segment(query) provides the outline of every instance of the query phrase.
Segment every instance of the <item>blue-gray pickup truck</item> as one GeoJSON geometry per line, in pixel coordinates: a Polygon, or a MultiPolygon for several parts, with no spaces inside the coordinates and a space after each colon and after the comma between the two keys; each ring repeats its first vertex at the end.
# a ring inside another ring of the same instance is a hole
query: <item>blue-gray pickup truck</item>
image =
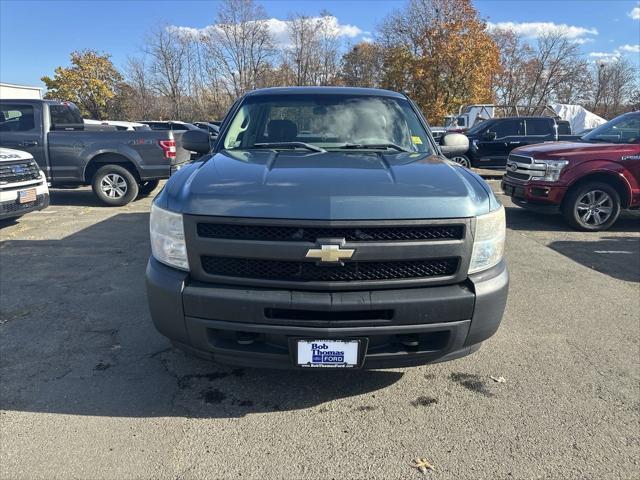
{"type": "Polygon", "coordinates": [[[73,103],[50,100],[0,100],[0,146],[29,152],[46,175],[51,186],[59,188],[92,185],[94,193],[105,204],[115,206],[125,205],[140,195],[149,194],[158,184],[159,180],[167,178],[190,158],[190,154],[179,146],[179,133],[168,131],[103,131],[86,126],[78,109],[73,103]]]}
{"type": "Polygon", "coordinates": [[[200,357],[243,366],[286,368],[380,368],[408,366],[453,359],[473,352],[499,327],[507,299],[508,273],[503,255],[506,229],[504,209],[482,178],[442,156],[466,150],[469,141],[459,134],[448,134],[438,147],[419,109],[404,95],[384,90],[328,87],[299,87],[256,90],[245,95],[234,104],[222,125],[215,145],[210,152],[208,134],[198,131],[184,133],[183,147],[205,155],[173,175],[153,202],[150,220],[152,253],[146,273],[149,308],[156,328],[177,346],[200,357]]]}

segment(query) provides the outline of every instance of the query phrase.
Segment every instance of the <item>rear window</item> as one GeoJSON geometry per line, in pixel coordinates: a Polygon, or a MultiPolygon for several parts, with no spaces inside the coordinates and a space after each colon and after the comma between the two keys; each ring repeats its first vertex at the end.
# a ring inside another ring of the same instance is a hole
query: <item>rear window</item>
{"type": "Polygon", "coordinates": [[[63,128],[66,126],[75,126],[83,124],[82,116],[78,108],[73,103],[65,103],[61,104],[50,104],[49,106],[51,125],[58,129],[63,128]]]}
{"type": "Polygon", "coordinates": [[[543,136],[550,135],[552,132],[551,124],[549,119],[545,119],[527,118],[526,121],[526,134],[529,136],[543,136]]]}
{"type": "Polygon", "coordinates": [[[170,124],[165,122],[148,122],[147,125],[153,130],[170,130],[170,124]]]}

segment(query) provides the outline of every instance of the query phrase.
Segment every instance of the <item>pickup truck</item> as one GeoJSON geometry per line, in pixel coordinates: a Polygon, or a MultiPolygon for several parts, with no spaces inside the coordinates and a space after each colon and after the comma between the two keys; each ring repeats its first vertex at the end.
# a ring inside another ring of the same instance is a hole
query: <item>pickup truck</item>
{"type": "Polygon", "coordinates": [[[10,149],[0,148],[0,220],[14,219],[33,211],[41,210],[47,207],[49,203],[49,195],[46,177],[29,153],[10,149]]]}
{"type": "Polygon", "coordinates": [[[40,167],[44,171],[51,186],[58,188],[91,185],[96,196],[106,205],[117,206],[125,205],[140,195],[149,194],[158,184],[160,179],[166,179],[189,158],[190,154],[177,145],[178,134],[174,132],[134,131],[110,131],[86,130],[80,112],[73,103],[50,100],[0,100],[0,146],[27,151],[32,155],[40,167]]]}
{"type": "Polygon", "coordinates": [[[622,115],[596,128],[576,142],[548,143],[515,149],[510,155],[502,185],[502,189],[516,205],[534,210],[548,212],[560,211],[571,226],[580,230],[593,231],[605,230],[613,225],[624,208],[635,209],[640,208],[640,111],[622,115]]]}
{"type": "Polygon", "coordinates": [[[185,132],[184,147],[205,155],[173,175],[153,202],[150,218],[151,256],[145,273],[149,306],[155,327],[181,349],[218,362],[249,366],[283,368],[387,368],[448,360],[470,354],[498,329],[507,298],[508,274],[503,255],[506,229],[504,209],[481,177],[441,156],[467,150],[467,138],[459,134],[445,135],[441,148],[436,144],[420,111],[405,95],[385,90],[336,87],[292,87],[256,90],[241,97],[228,113],[212,151],[206,131],[185,132]]]}
{"type": "Polygon", "coordinates": [[[479,123],[465,132],[471,144],[467,153],[453,156],[452,160],[466,167],[489,168],[504,168],[510,151],[517,147],[551,141],[579,139],[579,136],[570,136],[571,132],[569,122],[558,120],[552,117],[510,117],[490,119],[479,123]]]}

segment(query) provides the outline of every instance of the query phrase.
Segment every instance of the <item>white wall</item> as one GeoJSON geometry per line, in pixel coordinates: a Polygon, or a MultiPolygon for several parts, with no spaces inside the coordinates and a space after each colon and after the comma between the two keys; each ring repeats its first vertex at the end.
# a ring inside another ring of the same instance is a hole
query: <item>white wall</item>
{"type": "Polygon", "coordinates": [[[42,99],[42,92],[40,88],[36,87],[32,87],[12,84],[0,83],[0,99],[42,99]]]}

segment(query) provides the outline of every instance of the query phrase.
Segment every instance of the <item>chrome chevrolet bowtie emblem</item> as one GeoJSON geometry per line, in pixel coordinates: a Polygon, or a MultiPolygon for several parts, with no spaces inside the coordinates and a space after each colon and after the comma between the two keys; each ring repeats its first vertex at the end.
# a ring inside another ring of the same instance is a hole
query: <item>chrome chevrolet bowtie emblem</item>
{"type": "Polygon", "coordinates": [[[354,249],[342,249],[340,245],[331,244],[333,245],[321,245],[320,248],[313,248],[308,250],[306,254],[306,258],[312,258],[324,263],[338,263],[345,259],[350,259],[353,255],[355,251],[354,249]]]}

